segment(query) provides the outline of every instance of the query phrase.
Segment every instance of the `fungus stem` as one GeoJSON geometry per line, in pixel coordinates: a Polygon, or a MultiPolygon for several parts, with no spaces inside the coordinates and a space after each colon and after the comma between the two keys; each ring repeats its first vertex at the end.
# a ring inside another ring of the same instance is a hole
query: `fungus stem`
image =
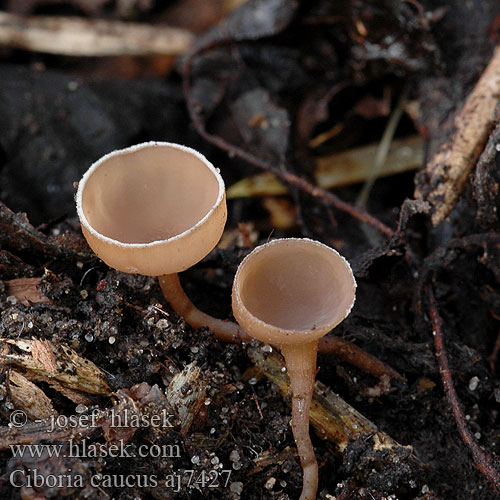
{"type": "Polygon", "coordinates": [[[318,340],[304,344],[290,344],[281,346],[281,351],[285,360],[292,390],[292,429],[300,460],[303,471],[303,486],[300,500],[315,500],[318,486],[318,467],[309,433],[309,417],[315,378],[318,340]]]}
{"type": "Polygon", "coordinates": [[[164,296],[176,313],[183,317],[185,321],[195,329],[205,326],[212,330],[219,340],[236,343],[243,341],[251,341],[250,337],[245,333],[237,323],[223,320],[215,318],[199,310],[186,295],[180,283],[178,273],[173,274],[158,276],[159,283],[164,296]]]}

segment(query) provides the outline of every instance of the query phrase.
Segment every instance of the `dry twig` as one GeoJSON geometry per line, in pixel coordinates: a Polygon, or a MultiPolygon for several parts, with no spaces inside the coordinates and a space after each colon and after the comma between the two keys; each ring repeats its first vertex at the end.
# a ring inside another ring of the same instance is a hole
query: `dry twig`
{"type": "Polygon", "coordinates": [[[454,120],[454,132],[450,140],[442,145],[431,161],[427,164],[423,178],[426,182],[417,186],[415,193],[416,198],[426,199],[434,206],[432,221],[435,226],[442,222],[451,212],[465,187],[469,174],[475,165],[484,147],[492,128],[499,119],[500,111],[497,105],[500,101],[500,45],[495,51],[491,60],[460,112],[454,120]],[[426,186],[431,186],[430,192],[425,192],[426,186]]]}
{"type": "Polygon", "coordinates": [[[0,11],[0,45],[39,52],[72,56],[106,56],[129,55],[178,55],[183,53],[191,47],[194,37],[192,33],[183,29],[164,26],[158,27],[143,24],[70,17],[35,17],[25,18],[0,11]]]}
{"type": "Polygon", "coordinates": [[[364,350],[352,343],[331,335],[323,337],[319,340],[318,350],[320,354],[332,354],[369,374],[379,378],[388,376],[404,382],[405,378],[392,368],[374,356],[364,351],[364,350]]]}

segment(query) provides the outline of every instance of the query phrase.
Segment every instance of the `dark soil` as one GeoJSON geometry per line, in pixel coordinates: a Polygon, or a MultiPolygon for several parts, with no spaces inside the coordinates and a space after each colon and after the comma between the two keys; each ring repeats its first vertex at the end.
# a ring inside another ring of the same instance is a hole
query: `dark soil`
{"type": "MultiPolygon", "coordinates": [[[[0,54],[0,338],[0,498],[174,499],[295,499],[300,495],[302,475],[290,427],[290,407],[279,391],[248,358],[247,346],[220,343],[207,328],[195,331],[169,308],[155,279],[113,271],[94,256],[81,235],[74,205],[74,186],[88,166],[105,153],[143,141],[158,140],[182,143],[200,150],[219,168],[228,186],[269,166],[313,181],[314,158],[378,141],[402,92],[410,103],[397,129],[396,138],[419,133],[426,140],[426,160],[453,134],[453,120],[490,59],[499,34],[500,6],[496,0],[443,1],[353,0],[346,2],[274,0],[251,0],[230,14],[215,11],[202,29],[191,19],[204,0],[184,2],[134,2],[128,20],[158,23],[168,18],[200,32],[195,51],[159,70],[154,58],[73,58],[2,48],[0,54]],[[11,444],[69,444],[70,433],[51,437],[35,411],[13,439],[12,412],[31,407],[21,401],[11,374],[14,369],[36,384],[59,415],[90,415],[95,410],[104,411],[95,427],[73,438],[87,445],[129,445],[130,456],[49,456],[13,458],[11,444]],[[109,389],[96,394],[77,386],[60,386],[12,361],[6,339],[16,342],[37,339],[68,348],[102,372],[109,389]],[[174,426],[109,429],[109,412],[128,408],[147,419],[162,412],[173,416],[174,426]],[[180,404],[167,399],[173,378],[190,366],[199,372],[179,390],[180,404]],[[32,278],[30,299],[24,301],[13,292],[11,279],[32,278]],[[311,147],[311,139],[339,125],[340,133],[317,148],[311,147]],[[172,451],[172,456],[137,456],[156,445],[172,451]],[[48,477],[58,477],[64,484],[51,485],[48,477]],[[236,148],[249,152],[252,158],[243,158],[236,148]]],[[[500,363],[496,357],[500,342],[500,250],[498,185],[500,132],[493,127],[490,141],[449,219],[433,228],[428,207],[413,199],[414,171],[377,180],[369,197],[368,212],[396,232],[392,238],[293,184],[287,195],[230,199],[224,243],[180,278],[187,293],[203,311],[231,320],[230,295],[235,268],[251,248],[271,237],[308,236],[335,247],[351,261],[359,284],[354,311],[334,332],[390,365],[404,377],[375,397],[366,391],[380,380],[333,356],[319,356],[317,378],[410,452],[400,456],[373,451],[373,435],[353,438],[345,450],[311,432],[320,469],[319,499],[327,500],[500,499],[494,485],[480,472],[457,427],[436,361],[428,291],[435,295],[454,385],[471,435],[500,471],[500,363]],[[275,200],[292,222],[276,223],[277,210],[275,200]]],[[[70,14],[119,19],[118,2],[30,2],[1,2],[3,8],[26,14],[70,14]]],[[[362,186],[355,184],[332,191],[341,199],[354,204],[362,186]]],[[[425,177],[415,177],[425,193],[425,177]]],[[[251,344],[267,353],[269,346],[251,344]]]]}

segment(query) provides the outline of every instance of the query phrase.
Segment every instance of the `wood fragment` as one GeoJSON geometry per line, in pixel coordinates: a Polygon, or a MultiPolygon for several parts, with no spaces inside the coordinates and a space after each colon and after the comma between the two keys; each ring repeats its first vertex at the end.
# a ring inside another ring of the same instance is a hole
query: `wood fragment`
{"type": "Polygon", "coordinates": [[[51,257],[61,257],[76,261],[88,262],[96,260],[95,254],[91,252],[84,239],[73,232],[66,232],[55,237],[47,236],[33,227],[29,221],[25,213],[15,213],[0,201],[0,244],[2,248],[12,250],[16,252],[24,252],[28,251],[34,254],[40,254],[51,257]]]}
{"type": "Polygon", "coordinates": [[[144,24],[96,19],[86,19],[74,17],[63,17],[37,16],[25,18],[4,12],[0,12],[0,45],[38,52],[71,56],[88,56],[151,55],[178,55],[183,53],[191,47],[194,37],[192,33],[183,29],[165,26],[152,26],[144,24]]]}
{"type": "Polygon", "coordinates": [[[84,394],[68,387],[53,379],[49,380],[43,376],[38,376],[34,373],[28,372],[27,376],[28,375],[31,381],[36,382],[43,382],[47,383],[50,387],[76,404],[86,405],[90,405],[90,399],[84,394]]]}
{"type": "Polygon", "coordinates": [[[81,439],[95,434],[101,431],[100,426],[81,425],[60,427],[54,427],[54,423],[50,419],[46,419],[41,422],[27,423],[21,427],[8,426],[0,427],[0,450],[9,450],[12,444],[30,444],[43,439],[54,441],[59,440],[68,442],[71,439],[81,439]]]}
{"type": "MultiPolygon", "coordinates": [[[[403,447],[385,433],[379,430],[376,425],[357,411],[332,391],[321,383],[316,381],[310,415],[311,424],[321,438],[335,443],[340,452],[344,451],[350,439],[367,435],[374,435],[375,450],[403,447]]],[[[291,391],[288,376],[284,370],[284,365],[280,357],[274,353],[264,355],[260,349],[250,348],[247,351],[250,358],[263,372],[267,378],[277,385],[283,397],[290,400],[291,391]]]]}
{"type": "Polygon", "coordinates": [[[24,411],[28,418],[32,420],[48,418],[57,414],[53,406],[51,401],[44,392],[40,388],[30,381],[20,373],[14,370],[10,370],[8,374],[8,385],[11,398],[15,407],[24,411]]]}
{"type": "Polygon", "coordinates": [[[3,349],[0,355],[0,365],[15,366],[26,370],[25,376],[49,383],[55,382],[69,389],[91,394],[109,395],[111,392],[106,382],[106,376],[94,363],[81,357],[68,347],[62,344],[56,347],[48,341],[28,340],[16,340],[0,338],[0,346],[3,342],[3,349]]]}
{"type": "Polygon", "coordinates": [[[282,452],[278,453],[273,453],[269,450],[265,450],[254,459],[253,460],[256,466],[250,472],[250,476],[261,471],[266,467],[276,464],[282,465],[285,461],[291,458],[295,459],[298,455],[297,450],[291,447],[287,446],[282,452]]]}
{"type": "Polygon", "coordinates": [[[415,191],[415,197],[428,200],[433,206],[432,222],[435,227],[449,215],[465,188],[470,172],[474,167],[485,145],[492,128],[500,117],[500,107],[496,106],[500,103],[500,46],[497,46],[489,63],[466,102],[454,121],[454,129],[451,139],[442,145],[434,156],[427,164],[415,191]],[[430,191],[426,192],[426,186],[431,186],[430,191]]]}
{"type": "MultiPolygon", "coordinates": [[[[163,393],[156,385],[152,387],[145,383],[141,383],[129,389],[121,389],[113,394],[112,407],[102,410],[94,407],[89,413],[76,415],[76,419],[69,426],[65,418],[61,420],[49,416],[38,422],[28,422],[24,425],[19,427],[11,426],[0,427],[0,450],[8,449],[13,444],[29,444],[41,440],[60,441],[79,440],[92,436],[103,435],[108,443],[128,442],[138,429],[136,417],[140,423],[143,418],[147,419],[152,415],[165,415],[164,410],[170,416],[171,410],[163,393]]],[[[158,431],[164,433],[167,427],[161,426],[158,431]]],[[[177,421],[168,422],[177,425],[177,421]]]]}
{"type": "Polygon", "coordinates": [[[140,421],[141,417],[141,412],[138,404],[126,391],[120,390],[114,394],[113,408],[113,412],[110,417],[100,420],[104,437],[109,444],[114,444],[127,443],[133,436],[137,430],[137,426],[132,424],[133,420],[140,421]]]}
{"type": "Polygon", "coordinates": [[[57,366],[56,359],[54,353],[52,349],[52,345],[46,340],[42,340],[34,339],[32,344],[31,353],[34,360],[42,365],[45,370],[50,373],[53,373],[57,371],[57,366]]]}

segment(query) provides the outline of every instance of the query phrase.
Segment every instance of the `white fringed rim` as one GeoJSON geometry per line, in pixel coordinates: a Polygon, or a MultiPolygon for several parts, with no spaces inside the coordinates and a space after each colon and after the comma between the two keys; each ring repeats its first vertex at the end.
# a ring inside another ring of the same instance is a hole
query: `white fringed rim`
{"type": "MultiPolygon", "coordinates": [[[[315,244],[316,246],[324,248],[333,253],[340,258],[352,278],[354,288],[353,299],[350,305],[346,310],[344,316],[331,327],[330,330],[342,322],[351,312],[356,300],[356,295],[357,283],[350,264],[345,257],[340,254],[337,250],[316,240],[313,240],[309,238],[280,238],[268,242],[257,247],[243,259],[238,268],[233,283],[237,283],[240,273],[240,269],[242,269],[245,262],[270,246],[284,242],[303,241],[315,244]]],[[[238,290],[236,290],[235,299],[240,307],[244,308],[247,312],[263,329],[268,328],[279,330],[284,334],[297,336],[298,335],[303,335],[305,331],[299,330],[290,330],[276,327],[263,321],[250,312],[244,305],[238,290]]]]}
{"type": "Polygon", "coordinates": [[[167,241],[172,241],[180,239],[204,224],[216,208],[220,205],[225,193],[225,187],[224,182],[219,172],[205,156],[192,148],[182,145],[174,143],[157,141],[141,143],[124,149],[114,151],[107,154],[91,165],[85,173],[79,183],[76,195],[77,214],[82,225],[93,235],[97,238],[110,244],[121,247],[134,248],[143,248],[162,244],[167,241]],[[216,202],[203,218],[198,221],[194,226],[183,232],[169,238],[146,243],[126,243],[106,236],[98,232],[89,223],[82,208],[82,201],[83,191],[87,181],[96,169],[110,158],[124,154],[132,153],[150,147],[167,147],[179,150],[194,156],[204,164],[214,175],[218,182],[219,190],[216,202]]]}

